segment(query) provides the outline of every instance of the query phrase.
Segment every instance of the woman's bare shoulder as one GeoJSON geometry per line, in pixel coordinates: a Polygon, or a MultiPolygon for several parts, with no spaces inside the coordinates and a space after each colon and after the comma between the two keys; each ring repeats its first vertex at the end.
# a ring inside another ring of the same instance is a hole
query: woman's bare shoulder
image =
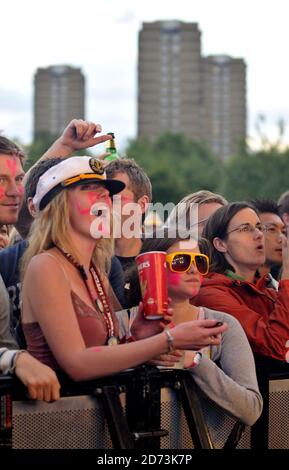
{"type": "Polygon", "coordinates": [[[27,269],[26,274],[41,276],[46,275],[51,273],[57,276],[58,272],[60,276],[63,269],[62,262],[60,258],[53,249],[51,249],[44,252],[38,254],[32,257],[28,265],[27,269]]]}

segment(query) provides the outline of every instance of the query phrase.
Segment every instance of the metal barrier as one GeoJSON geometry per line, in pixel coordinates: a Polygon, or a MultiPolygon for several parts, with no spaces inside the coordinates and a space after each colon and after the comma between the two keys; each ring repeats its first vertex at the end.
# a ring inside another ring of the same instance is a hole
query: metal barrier
{"type": "Polygon", "coordinates": [[[255,356],[257,376],[258,380],[259,388],[263,398],[263,410],[262,414],[251,430],[251,448],[255,450],[276,449],[289,449],[289,364],[273,360],[258,356],[255,356]]]}
{"type": "MultiPolygon", "coordinates": [[[[90,382],[76,383],[61,374],[62,398],[53,404],[23,399],[23,388],[14,385],[10,390],[13,401],[13,428],[5,429],[9,436],[5,444],[20,449],[110,449],[154,449],[234,447],[248,441],[239,438],[244,426],[227,416],[220,408],[220,429],[211,437],[206,421],[211,405],[208,400],[208,409],[203,412],[196,386],[189,371],[179,370],[159,370],[155,367],[141,366],[141,367],[109,377],[90,382]]],[[[7,386],[11,386],[11,380],[1,378],[0,383],[0,395],[9,395],[7,386]]]]}
{"type": "Polygon", "coordinates": [[[11,391],[13,382],[12,378],[0,377],[0,449],[6,447],[12,447],[12,398],[11,391]]]}

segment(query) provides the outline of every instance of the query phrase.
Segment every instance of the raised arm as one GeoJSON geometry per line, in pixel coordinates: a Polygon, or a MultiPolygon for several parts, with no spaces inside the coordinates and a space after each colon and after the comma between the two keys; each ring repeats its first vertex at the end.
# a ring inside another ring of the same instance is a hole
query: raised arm
{"type": "MultiPolygon", "coordinates": [[[[62,134],[31,168],[26,172],[23,183],[25,184],[32,168],[41,161],[56,157],[59,157],[64,159],[70,157],[75,151],[89,148],[110,139],[112,137],[105,134],[96,136],[101,132],[101,125],[79,119],[73,119],[65,129],[62,134]]],[[[18,231],[23,238],[26,238],[33,219],[30,214],[25,200],[20,210],[20,211],[17,223],[15,225],[18,231]]]]}
{"type": "MultiPolygon", "coordinates": [[[[50,158],[59,157],[64,159],[70,157],[75,151],[89,148],[106,141],[112,137],[106,134],[98,135],[97,134],[101,133],[102,129],[101,125],[92,122],[79,119],[73,119],[64,130],[62,134],[41,157],[36,163],[42,160],[45,160],[50,158]]],[[[24,183],[25,183],[30,170],[26,173],[24,183]]]]}

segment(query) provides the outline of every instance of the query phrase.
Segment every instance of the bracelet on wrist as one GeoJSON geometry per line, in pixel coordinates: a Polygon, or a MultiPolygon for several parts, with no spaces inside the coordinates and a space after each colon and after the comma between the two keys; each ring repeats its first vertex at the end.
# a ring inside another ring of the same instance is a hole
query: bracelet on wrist
{"type": "Polygon", "coordinates": [[[197,367],[200,363],[202,358],[202,353],[200,352],[196,352],[196,353],[193,359],[191,364],[188,366],[186,367],[190,369],[197,367]]]}
{"type": "Polygon", "coordinates": [[[16,365],[17,367],[17,360],[20,355],[27,352],[27,350],[18,350],[15,354],[12,360],[12,363],[10,368],[8,372],[11,374],[15,373],[16,365]]]}
{"type": "Polygon", "coordinates": [[[1,358],[3,355],[5,353],[10,350],[6,347],[2,347],[1,349],[0,347],[0,361],[1,359],[1,358]]]}
{"type": "Polygon", "coordinates": [[[20,354],[24,352],[26,352],[26,350],[8,350],[8,349],[2,353],[0,357],[0,370],[3,374],[4,375],[13,374],[15,371],[17,359],[20,354]]]}

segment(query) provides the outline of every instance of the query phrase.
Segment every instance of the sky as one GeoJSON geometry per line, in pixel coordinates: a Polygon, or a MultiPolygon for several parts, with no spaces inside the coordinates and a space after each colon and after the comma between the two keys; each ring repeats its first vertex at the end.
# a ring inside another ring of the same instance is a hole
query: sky
{"type": "Polygon", "coordinates": [[[287,97],[289,80],[289,64],[288,57],[289,29],[288,24],[289,0],[80,0],[12,0],[1,3],[0,47],[1,53],[0,84],[0,130],[10,138],[18,138],[24,144],[31,143],[33,128],[33,78],[37,68],[60,64],[66,64],[81,68],[86,78],[86,118],[102,125],[104,132],[114,131],[120,147],[125,146],[127,139],[136,137],[137,97],[137,49],[138,33],[143,22],[172,19],[198,23],[201,33],[202,55],[221,54],[244,58],[247,66],[247,88],[248,134],[252,147],[259,145],[255,125],[259,115],[266,116],[261,129],[273,142],[277,136],[277,121],[282,118],[286,124],[285,140],[289,143],[289,101],[287,97]]]}

